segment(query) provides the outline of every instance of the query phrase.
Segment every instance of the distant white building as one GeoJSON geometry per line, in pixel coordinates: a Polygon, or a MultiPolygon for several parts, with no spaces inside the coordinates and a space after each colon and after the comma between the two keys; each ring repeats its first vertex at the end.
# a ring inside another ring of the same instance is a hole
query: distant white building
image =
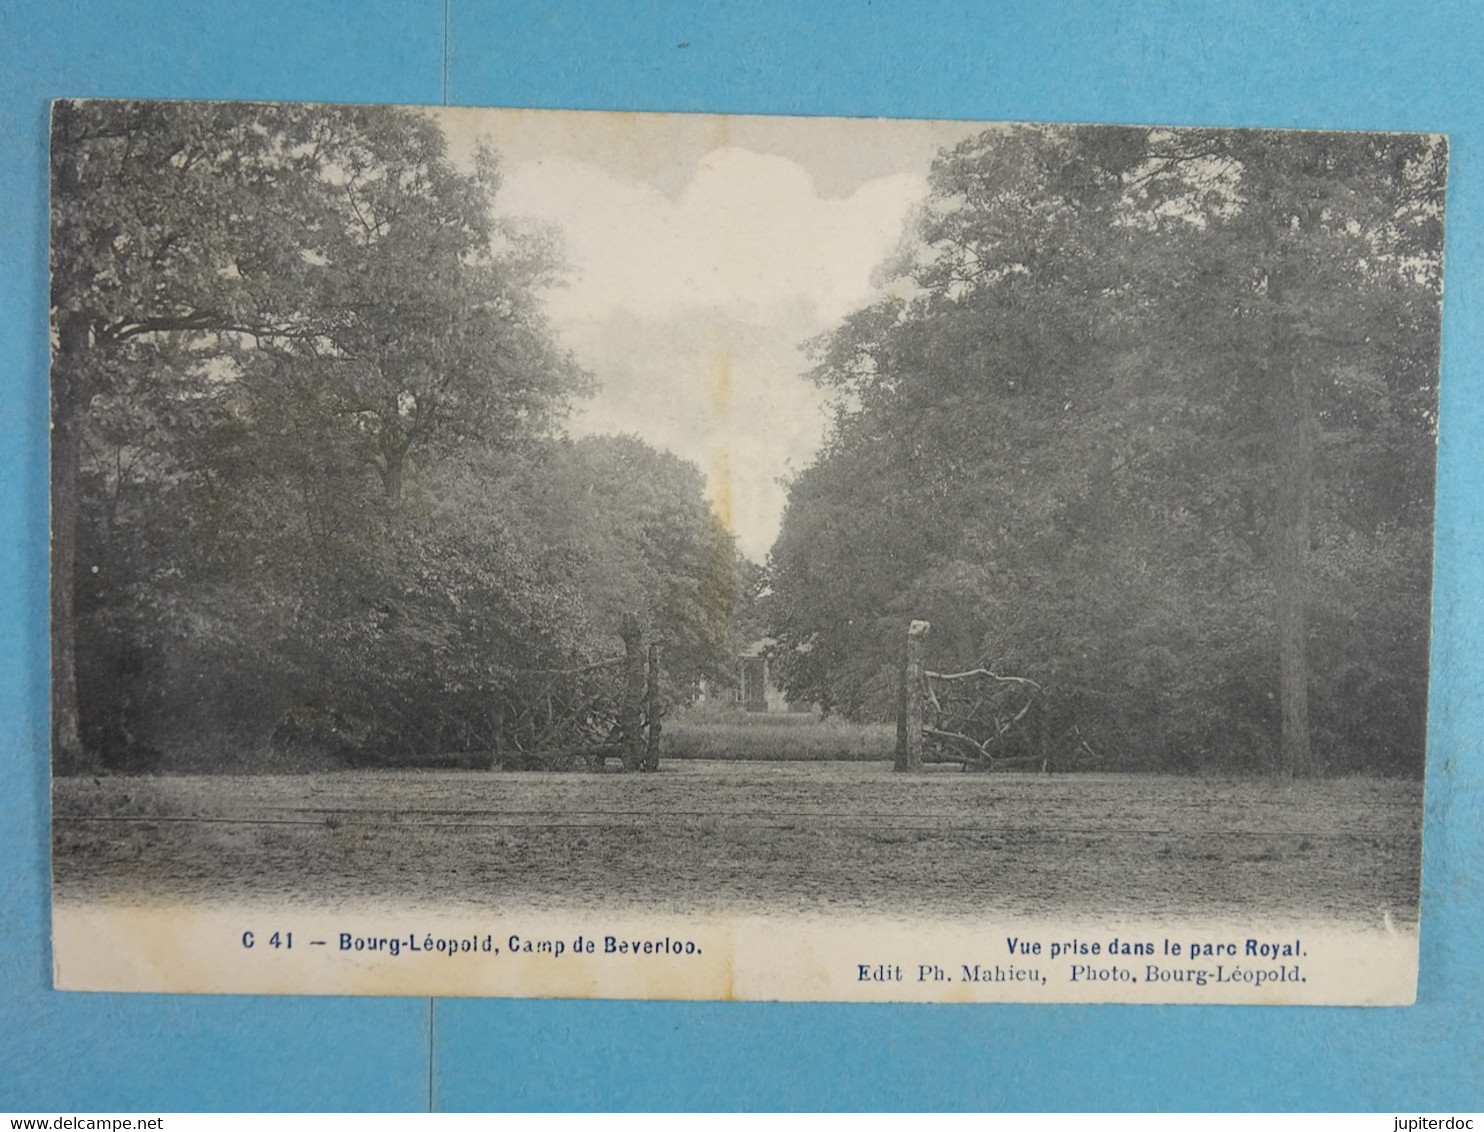
{"type": "Polygon", "coordinates": [[[784,694],[773,681],[766,651],[777,643],[771,638],[761,638],[737,653],[737,681],[735,691],[736,702],[746,711],[765,712],[783,712],[791,709],[784,694]]]}
{"type": "Polygon", "coordinates": [[[766,653],[776,642],[771,638],[760,638],[735,653],[735,678],[731,686],[718,688],[704,678],[698,682],[696,702],[731,706],[750,712],[782,712],[808,710],[808,705],[792,705],[773,679],[766,653]]]}

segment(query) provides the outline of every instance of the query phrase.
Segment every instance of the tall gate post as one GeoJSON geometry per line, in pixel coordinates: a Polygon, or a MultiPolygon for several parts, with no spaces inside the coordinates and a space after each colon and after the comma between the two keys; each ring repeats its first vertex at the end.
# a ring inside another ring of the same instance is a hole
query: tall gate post
{"type": "Polygon", "coordinates": [[[638,618],[631,613],[624,616],[620,630],[625,649],[625,683],[619,723],[623,738],[622,762],[626,771],[633,771],[642,768],[645,757],[645,746],[641,723],[646,684],[645,673],[645,658],[642,646],[642,634],[638,618]]]}
{"type": "Polygon", "coordinates": [[[909,624],[901,671],[897,743],[894,769],[899,772],[918,772],[923,767],[923,698],[922,693],[924,644],[931,627],[928,621],[914,620],[909,624]]]}
{"type": "Polygon", "coordinates": [[[662,727],[660,697],[660,651],[658,643],[651,643],[648,648],[647,682],[645,692],[644,714],[645,724],[645,756],[643,765],[645,770],[655,771],[659,768],[660,740],[662,727]]]}

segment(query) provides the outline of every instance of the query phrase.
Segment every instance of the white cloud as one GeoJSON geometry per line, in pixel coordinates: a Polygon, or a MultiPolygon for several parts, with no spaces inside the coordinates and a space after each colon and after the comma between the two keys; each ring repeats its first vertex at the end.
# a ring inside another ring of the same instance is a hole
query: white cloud
{"type": "Polygon", "coordinates": [[[822,438],[826,414],[823,394],[800,376],[807,363],[794,345],[809,335],[810,325],[797,317],[747,321],[718,308],[691,308],[679,316],[647,317],[619,310],[602,319],[569,324],[565,336],[575,352],[600,372],[605,386],[599,397],[579,408],[573,423],[573,432],[630,432],[696,463],[707,475],[710,497],[735,531],[744,552],[760,561],[776,536],[786,497],[780,480],[807,464],[822,438]]]}

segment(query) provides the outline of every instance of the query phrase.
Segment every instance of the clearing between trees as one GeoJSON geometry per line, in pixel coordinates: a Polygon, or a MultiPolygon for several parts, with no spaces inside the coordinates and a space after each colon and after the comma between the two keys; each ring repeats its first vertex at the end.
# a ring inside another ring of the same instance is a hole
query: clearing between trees
{"type": "Polygon", "coordinates": [[[264,899],[290,906],[371,902],[499,909],[535,905],[552,911],[614,908],[822,915],[856,912],[947,917],[1070,913],[1083,922],[1100,916],[1296,918],[1378,926],[1388,914],[1398,925],[1417,922],[1422,810],[1420,781],[1355,777],[1325,780],[1149,775],[962,774],[942,766],[909,777],[894,775],[889,762],[734,762],[670,759],[649,775],[391,771],[300,775],[58,778],[54,794],[54,868],[58,901],[221,904],[264,899]]]}

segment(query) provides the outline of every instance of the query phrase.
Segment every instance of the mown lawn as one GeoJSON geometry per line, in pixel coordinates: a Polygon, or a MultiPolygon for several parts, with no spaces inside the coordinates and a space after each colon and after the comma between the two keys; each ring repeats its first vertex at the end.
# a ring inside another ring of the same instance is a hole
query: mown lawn
{"type": "Polygon", "coordinates": [[[894,724],[860,724],[812,713],[767,713],[690,711],[664,722],[664,747],[666,758],[761,761],[857,761],[892,760],[897,735],[894,724]]]}

